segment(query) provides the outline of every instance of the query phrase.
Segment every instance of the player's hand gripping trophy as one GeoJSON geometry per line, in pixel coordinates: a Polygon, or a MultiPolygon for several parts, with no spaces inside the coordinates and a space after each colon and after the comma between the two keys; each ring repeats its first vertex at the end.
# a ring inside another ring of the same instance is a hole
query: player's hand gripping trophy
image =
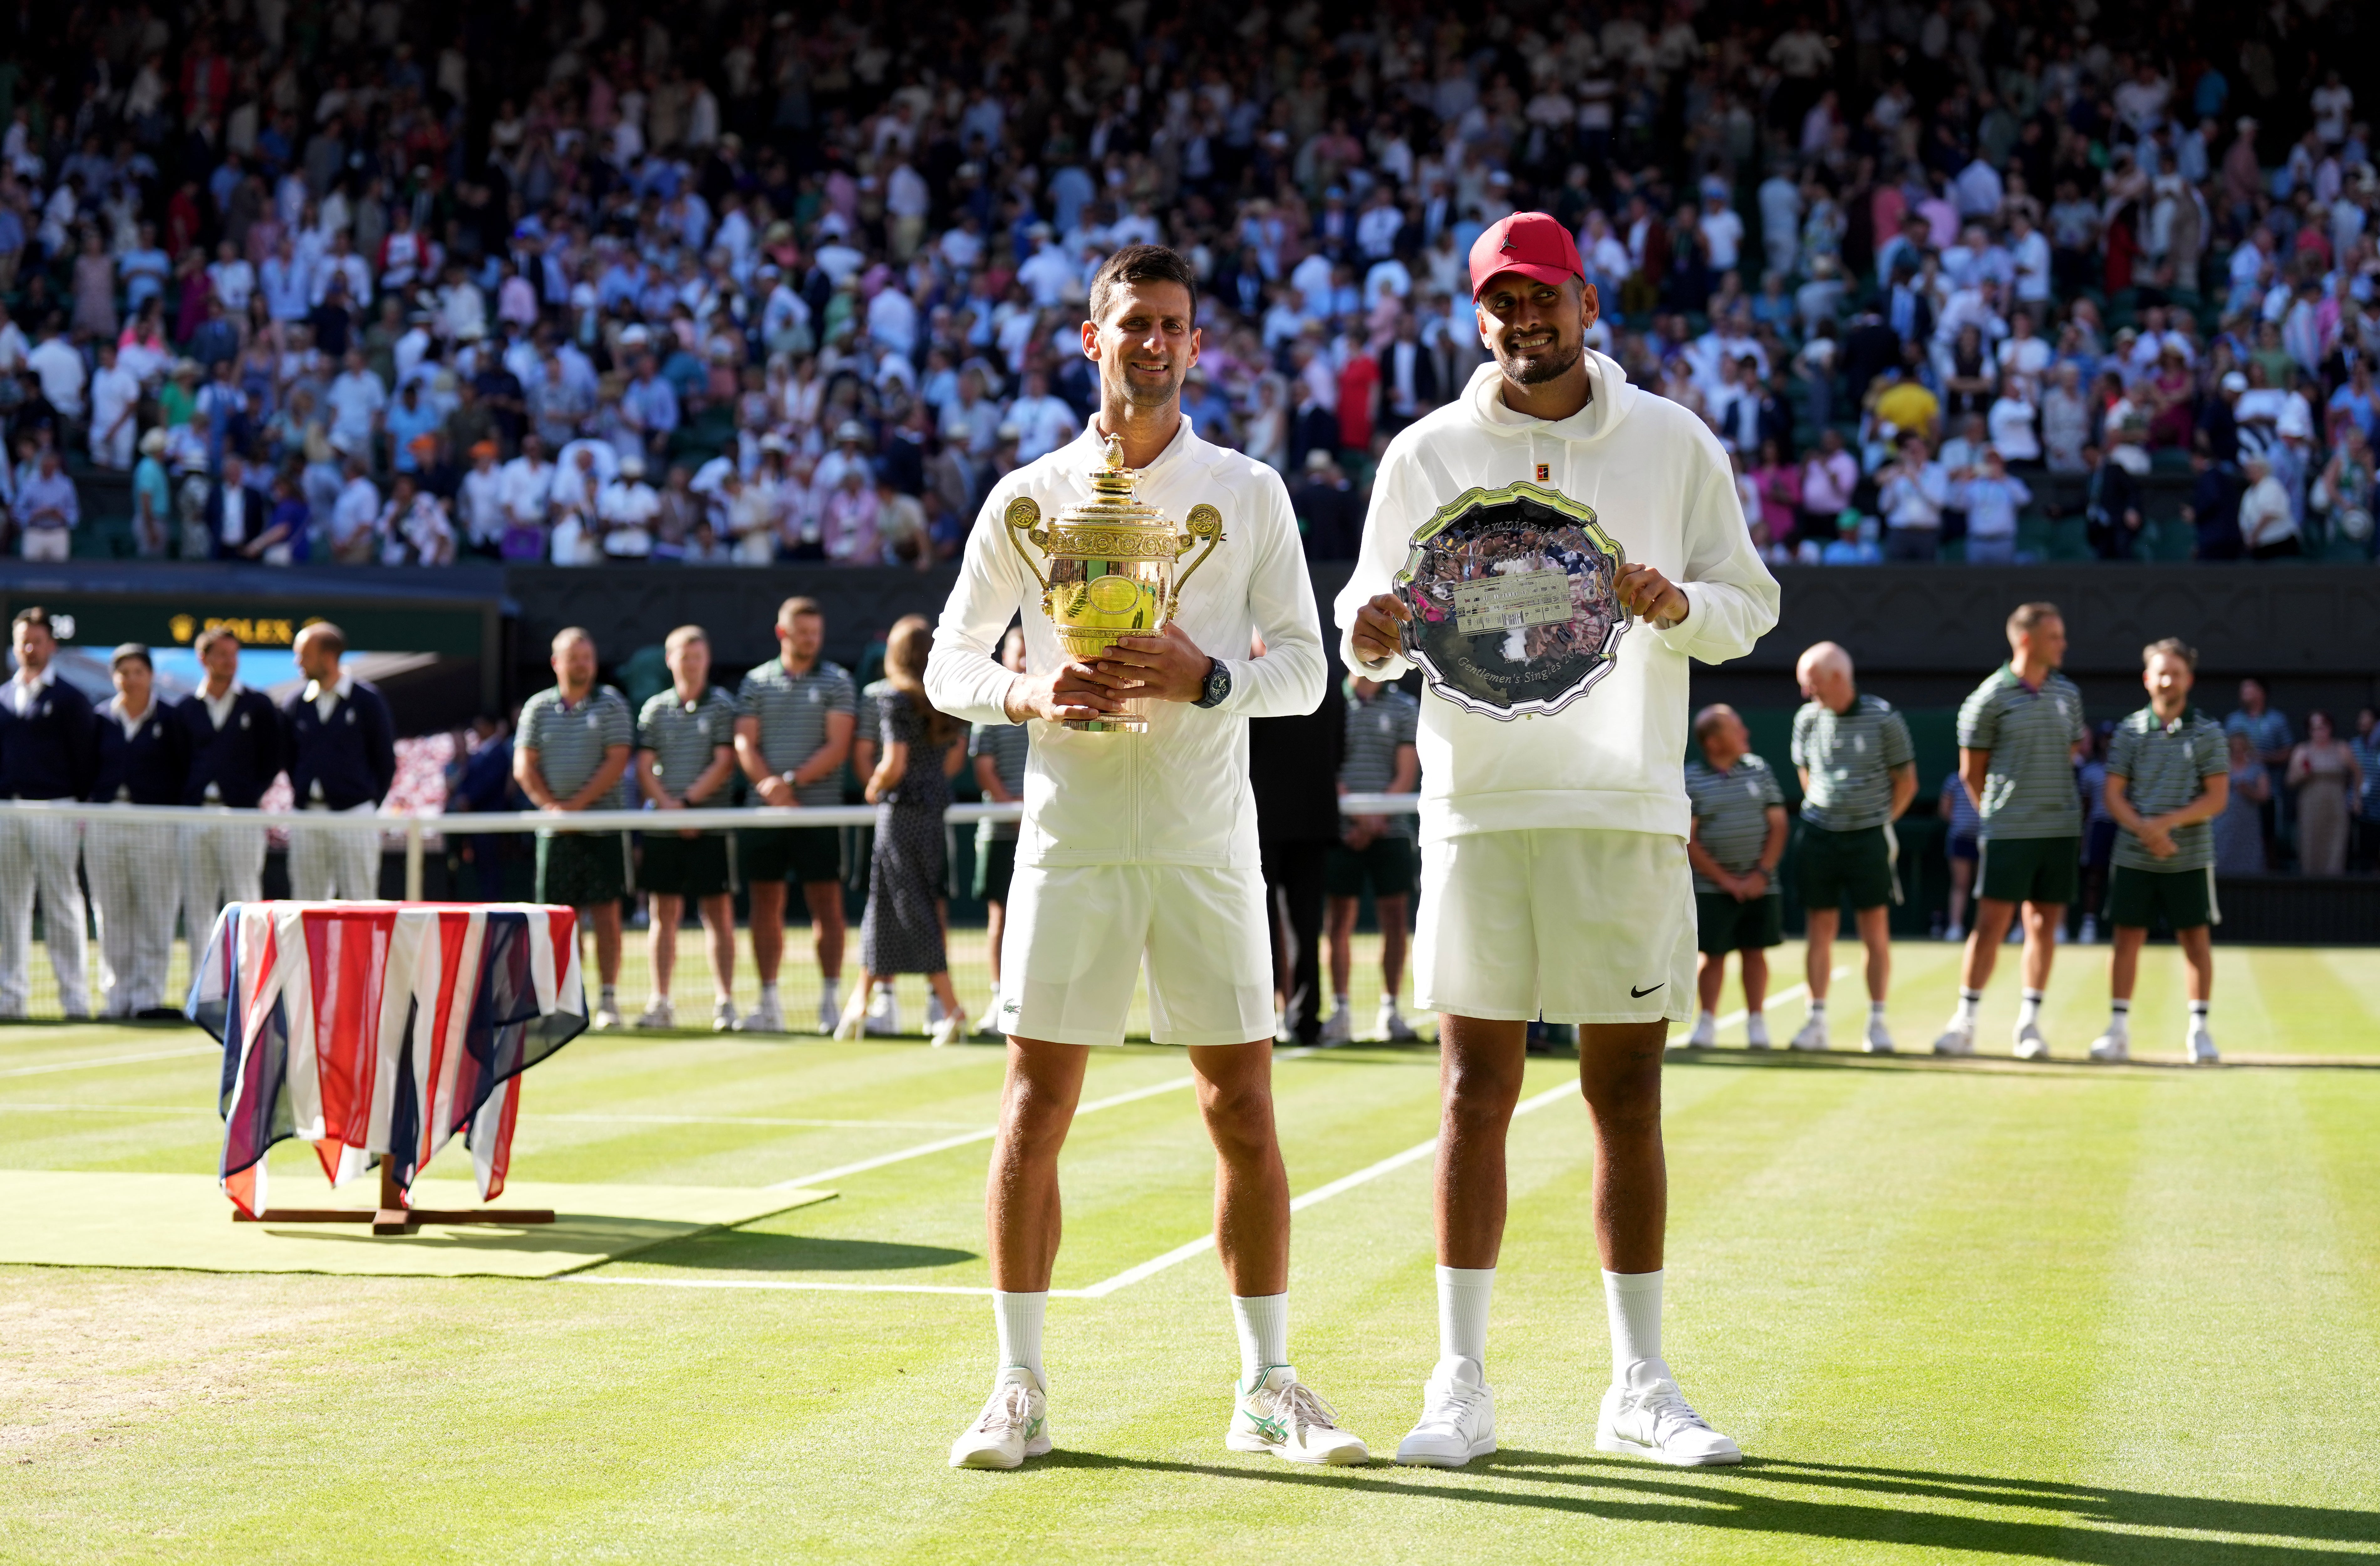
{"type": "MultiPolygon", "coordinates": [[[[1043,526],[1038,503],[1023,496],[1010,504],[1003,516],[1009,538],[1043,589],[1042,605],[1068,658],[1087,662],[1100,658],[1120,637],[1158,636],[1176,613],[1181,587],[1223,540],[1221,514],[1210,504],[1193,506],[1181,531],[1157,509],[1135,498],[1138,473],[1123,465],[1121,441],[1111,437],[1106,443],[1104,463],[1091,471],[1092,500],[1062,511],[1053,525],[1043,526]],[[1049,563],[1046,575],[1026,546],[1028,541],[1041,551],[1049,563]],[[1207,547],[1184,567],[1179,559],[1203,540],[1207,547]]],[[[1119,713],[1063,720],[1065,728],[1092,733],[1145,733],[1150,698],[1126,698],[1119,713]]]]}

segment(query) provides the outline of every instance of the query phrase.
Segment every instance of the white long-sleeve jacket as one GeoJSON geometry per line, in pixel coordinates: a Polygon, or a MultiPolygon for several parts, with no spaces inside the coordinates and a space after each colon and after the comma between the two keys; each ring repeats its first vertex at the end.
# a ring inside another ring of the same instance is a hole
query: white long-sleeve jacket
{"type": "MultiPolygon", "coordinates": [[[[1321,630],[1293,514],[1280,477],[1265,465],[1198,439],[1185,416],[1174,441],[1140,473],[1137,496],[1180,524],[1198,503],[1216,504],[1223,517],[1224,540],[1181,589],[1177,621],[1201,649],[1230,665],[1232,695],[1213,710],[1167,700],[1151,702],[1146,734],[1087,734],[1033,721],[1017,859],[1039,867],[1139,863],[1250,869],[1258,868],[1257,823],[1247,772],[1247,719],[1310,713],[1323,699],[1327,670],[1321,630]],[[1261,633],[1266,654],[1251,659],[1252,633],[1261,633]]],[[[1037,582],[1008,538],[1002,514],[1017,495],[1031,495],[1046,521],[1092,498],[1088,474],[1103,461],[1103,441],[1089,428],[1073,442],[1010,474],[990,492],[965,549],[962,573],[941,616],[926,674],[928,697],[942,711],[975,722],[1008,723],[1005,700],[1016,677],[996,662],[997,645],[1021,612],[1028,672],[1045,673],[1064,661],[1037,582]]]]}
{"type": "MultiPolygon", "coordinates": [[[[1628,563],[1653,564],[1682,589],[1692,607],[1686,619],[1665,631],[1639,620],[1620,638],[1613,666],[1585,696],[1557,714],[1503,722],[1469,712],[1426,690],[1417,745],[1422,766],[1421,831],[1425,843],[1488,831],[1561,827],[1628,830],[1687,837],[1691,819],[1682,775],[1688,729],[1688,657],[1713,663],[1742,656],[1777,622],[1780,589],[1751,544],[1727,455],[1706,426],[1685,407],[1633,388],[1616,361],[1587,350],[1593,398],[1578,415],[1548,422],[1513,412],[1501,400],[1497,366],[1481,365],[1461,395],[1402,431],[1390,445],[1376,479],[1359,564],[1334,606],[1348,667],[1361,667],[1347,631],[1363,603],[1386,590],[1407,560],[1413,532],[1463,491],[1534,480],[1590,506],[1628,563]]],[[[1393,659],[1385,677],[1395,678],[1412,665],[1393,659]]]]}

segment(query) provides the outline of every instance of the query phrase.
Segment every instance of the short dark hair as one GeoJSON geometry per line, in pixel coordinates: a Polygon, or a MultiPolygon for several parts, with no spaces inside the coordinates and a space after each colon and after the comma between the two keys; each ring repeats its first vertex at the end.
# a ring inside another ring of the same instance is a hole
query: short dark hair
{"type": "Polygon", "coordinates": [[[1089,285],[1087,303],[1090,319],[1097,321],[1102,318],[1115,288],[1121,284],[1166,282],[1181,285],[1189,297],[1191,320],[1195,325],[1197,304],[1197,278],[1188,260],[1165,246],[1143,244],[1127,246],[1111,254],[1095,272],[1089,285]]]}
{"type": "Polygon", "coordinates": [[[804,616],[823,617],[823,611],[816,599],[805,596],[795,596],[782,601],[775,623],[780,625],[788,625],[796,618],[804,616]]]}
{"type": "Polygon", "coordinates": [[[202,658],[217,644],[229,641],[237,650],[241,645],[236,632],[226,626],[215,625],[201,631],[195,639],[193,646],[197,654],[202,658]]]}
{"type": "Polygon", "coordinates": [[[153,660],[150,649],[146,645],[136,642],[127,642],[115,648],[110,657],[111,671],[128,662],[137,662],[153,670],[153,660]]]}
{"type": "Polygon", "coordinates": [[[2178,637],[2167,637],[2147,645],[2143,650],[2143,667],[2159,655],[2179,658],[2194,674],[2198,659],[2195,649],[2178,637]]]}
{"type": "Polygon", "coordinates": [[[39,627],[55,638],[55,635],[48,610],[34,604],[18,612],[12,619],[12,634],[17,627],[30,625],[39,627]]]}
{"type": "Polygon", "coordinates": [[[2022,604],[2009,616],[2006,629],[2010,637],[2029,633],[2045,619],[2063,619],[2057,604],[2046,601],[2034,601],[2022,604]]]}

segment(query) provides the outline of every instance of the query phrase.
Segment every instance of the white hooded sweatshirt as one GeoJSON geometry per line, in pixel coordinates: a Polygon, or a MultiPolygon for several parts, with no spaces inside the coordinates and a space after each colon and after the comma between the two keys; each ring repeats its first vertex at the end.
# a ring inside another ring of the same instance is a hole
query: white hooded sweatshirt
{"type": "MultiPolygon", "coordinates": [[[[1688,734],[1689,656],[1714,663],[1742,656],[1778,620],[1780,589],[1750,541],[1728,457],[1710,431],[1687,408],[1632,386],[1614,359],[1585,350],[1593,396],[1579,414],[1549,422],[1514,412],[1502,402],[1499,367],[1482,364],[1459,397],[1404,430],[1389,447],[1375,482],[1359,564],[1333,606],[1348,667],[1362,667],[1346,627],[1407,562],[1412,533],[1463,491],[1537,481],[1589,506],[1627,563],[1651,564],[1680,588],[1692,606],[1686,619],[1665,630],[1637,619],[1619,639],[1612,667],[1580,698],[1557,714],[1503,721],[1467,712],[1426,687],[1417,746],[1422,765],[1421,831],[1425,844],[1478,832],[1580,827],[1688,836],[1691,818],[1682,773],[1688,734]]],[[[1396,679],[1414,665],[1392,658],[1380,677],[1396,679]]]]}

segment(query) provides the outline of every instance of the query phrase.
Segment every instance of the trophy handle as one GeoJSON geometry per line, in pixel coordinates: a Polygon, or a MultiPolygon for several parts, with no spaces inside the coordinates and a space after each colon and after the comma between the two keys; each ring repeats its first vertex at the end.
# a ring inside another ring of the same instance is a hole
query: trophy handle
{"type": "Polygon", "coordinates": [[[1207,546],[1173,581],[1171,601],[1177,601],[1182,587],[1224,539],[1220,512],[1212,504],[1201,504],[1191,509],[1184,523],[1188,533],[1180,542],[1185,552],[1202,539],[1207,546]]]}
{"type": "Polygon", "coordinates": [[[1047,532],[1038,526],[1040,520],[1040,512],[1037,503],[1031,497],[1019,497],[1010,504],[1003,515],[1006,535],[1045,595],[1051,585],[1024,546],[1028,539],[1038,546],[1046,546],[1047,532]]]}

